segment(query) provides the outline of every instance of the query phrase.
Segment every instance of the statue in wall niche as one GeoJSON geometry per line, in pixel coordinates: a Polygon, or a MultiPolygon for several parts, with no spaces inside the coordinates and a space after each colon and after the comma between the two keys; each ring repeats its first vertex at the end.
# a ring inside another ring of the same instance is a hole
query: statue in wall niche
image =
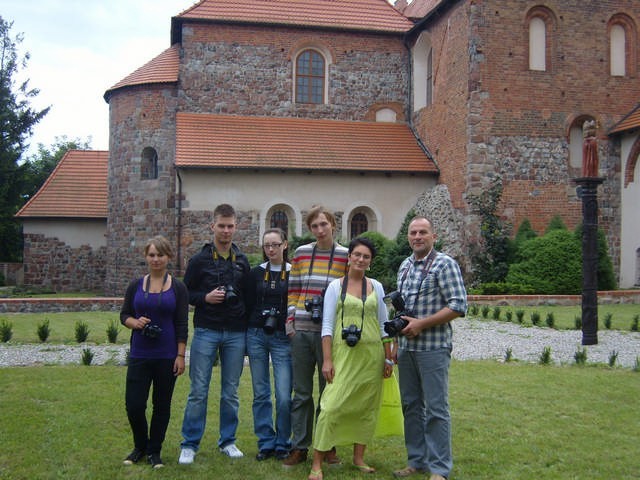
{"type": "Polygon", "coordinates": [[[596,136],[597,126],[595,120],[586,120],[583,125],[583,158],[582,177],[598,177],[599,162],[598,157],[598,148],[596,136]]]}

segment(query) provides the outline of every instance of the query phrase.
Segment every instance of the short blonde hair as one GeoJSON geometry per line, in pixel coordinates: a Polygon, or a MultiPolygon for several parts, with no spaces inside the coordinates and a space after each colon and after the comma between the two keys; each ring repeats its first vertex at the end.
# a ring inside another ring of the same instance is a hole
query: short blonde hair
{"type": "Polygon", "coordinates": [[[165,237],[161,235],[157,235],[148,240],[144,248],[144,253],[146,257],[150,248],[153,244],[159,254],[164,255],[170,258],[174,257],[173,249],[169,241],[165,237]]]}

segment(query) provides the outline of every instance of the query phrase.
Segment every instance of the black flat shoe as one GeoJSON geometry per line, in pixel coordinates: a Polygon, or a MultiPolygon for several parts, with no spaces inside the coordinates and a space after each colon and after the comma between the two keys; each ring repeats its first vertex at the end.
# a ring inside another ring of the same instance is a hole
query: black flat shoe
{"type": "Polygon", "coordinates": [[[137,448],[133,448],[135,449],[124,459],[123,464],[126,465],[131,465],[137,463],[144,457],[145,453],[144,451],[137,448]]]}
{"type": "Polygon", "coordinates": [[[263,461],[268,459],[274,456],[275,453],[274,450],[261,450],[256,456],[256,460],[259,461],[263,461]]]}

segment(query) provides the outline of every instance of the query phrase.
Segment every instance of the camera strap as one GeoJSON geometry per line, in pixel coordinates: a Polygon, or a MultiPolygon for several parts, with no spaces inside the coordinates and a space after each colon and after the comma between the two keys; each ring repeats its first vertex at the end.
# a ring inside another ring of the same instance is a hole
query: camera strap
{"type": "MultiPolygon", "coordinates": [[[[147,276],[143,286],[144,295],[145,301],[148,299],[150,287],[150,280],[151,274],[147,275],[147,276]]],[[[158,305],[160,305],[162,300],[162,294],[164,289],[164,285],[166,284],[168,277],[168,272],[165,272],[159,294],[158,299],[158,305]]]]}
{"type": "MultiPolygon", "coordinates": [[[[342,305],[341,316],[341,325],[344,330],[344,304],[346,297],[348,285],[348,276],[343,277],[341,292],[341,297],[340,295],[342,305]]],[[[361,297],[362,301],[361,322],[360,330],[362,331],[364,320],[365,308],[365,304],[367,296],[367,284],[366,277],[363,277],[362,282],[362,290],[361,297]]]]}
{"type": "MultiPolygon", "coordinates": [[[[306,280],[305,293],[305,299],[308,295],[308,290],[310,279],[312,274],[313,268],[317,247],[317,241],[313,247],[311,258],[306,280]]],[[[331,251],[325,279],[325,290],[329,281],[329,277],[331,270],[333,262],[335,251],[335,243],[333,243],[331,251]]],[[[324,295],[324,291],[323,289],[322,295],[324,295]]]]}
{"type": "MultiPolygon", "coordinates": [[[[264,307],[265,303],[265,296],[268,289],[275,290],[277,289],[281,282],[286,280],[286,275],[287,271],[286,266],[286,262],[283,262],[280,275],[273,275],[271,271],[271,265],[269,260],[265,268],[265,273],[263,279],[262,301],[261,303],[264,307]]],[[[282,306],[286,304],[286,288],[284,298],[281,294],[280,305],[279,309],[287,310],[282,306]]]]}
{"type": "MultiPolygon", "coordinates": [[[[418,287],[415,294],[417,299],[421,286],[423,282],[426,278],[431,268],[436,256],[436,251],[433,247],[425,259],[425,264],[420,274],[420,280],[418,283],[418,287]]],[[[404,283],[407,277],[409,272],[415,263],[412,263],[403,273],[400,283],[399,291],[402,293],[404,283]]],[[[408,310],[413,310],[413,306],[408,310]]]]}

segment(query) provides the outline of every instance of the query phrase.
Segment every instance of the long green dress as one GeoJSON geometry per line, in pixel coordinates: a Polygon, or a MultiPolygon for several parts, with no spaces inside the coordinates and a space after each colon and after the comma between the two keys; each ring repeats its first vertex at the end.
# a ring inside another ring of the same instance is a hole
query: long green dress
{"type": "Polygon", "coordinates": [[[320,405],[321,411],[317,421],[313,447],[320,451],[328,451],[335,445],[370,444],[375,432],[381,402],[384,362],[385,357],[377,315],[378,311],[378,299],[375,290],[366,298],[364,319],[360,341],[352,348],[342,338],[342,328],[354,324],[359,328],[362,321],[362,299],[346,294],[344,305],[345,312],[342,320],[342,302],[338,301],[332,341],[332,356],[335,372],[333,383],[327,384],[322,394],[320,405]]]}

